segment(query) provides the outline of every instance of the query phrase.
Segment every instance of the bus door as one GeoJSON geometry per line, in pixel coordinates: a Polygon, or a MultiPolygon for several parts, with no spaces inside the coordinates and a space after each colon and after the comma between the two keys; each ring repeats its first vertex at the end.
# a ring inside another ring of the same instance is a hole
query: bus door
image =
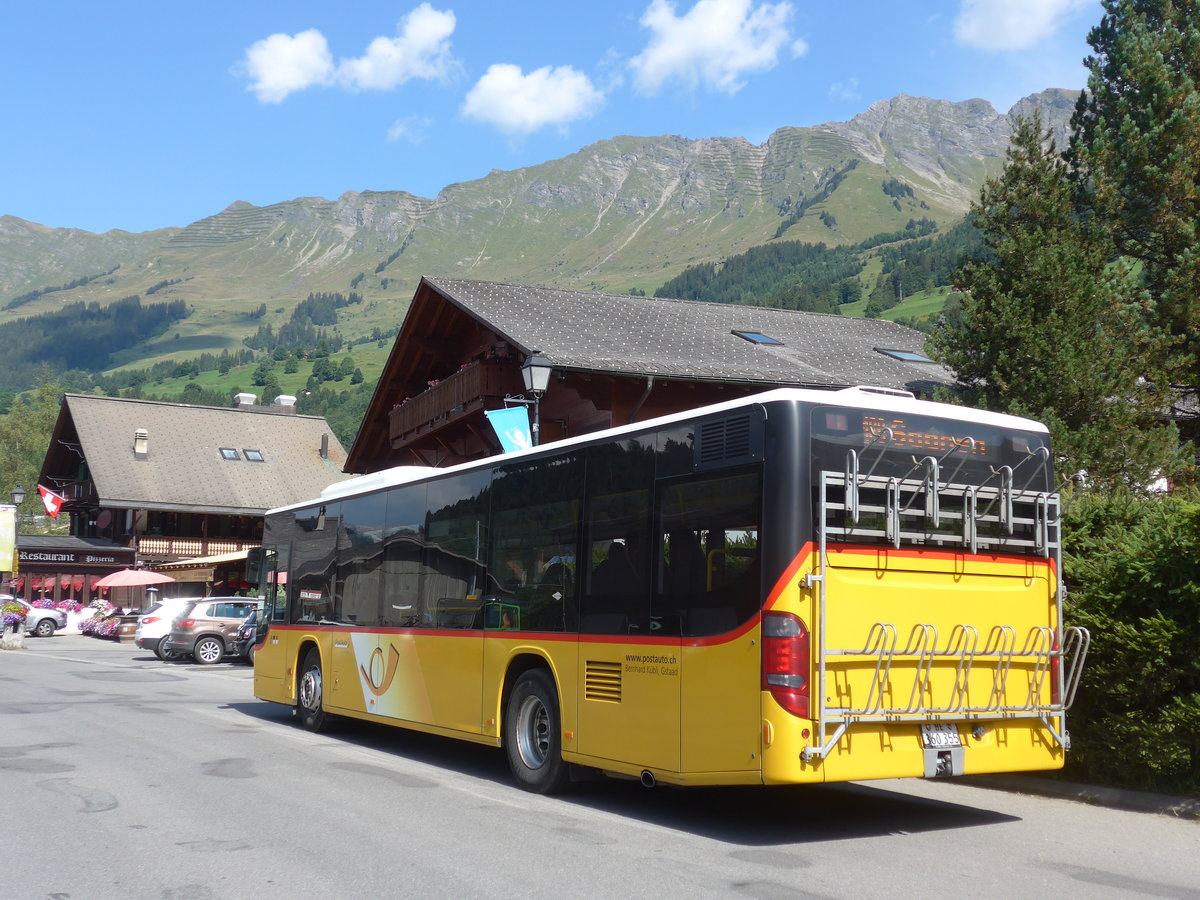
{"type": "Polygon", "coordinates": [[[623,442],[589,448],[587,471],[588,505],[580,565],[578,696],[579,710],[578,751],[589,756],[610,759],[641,768],[678,773],[680,766],[681,637],[677,623],[655,619],[652,608],[652,573],[657,555],[651,540],[651,503],[654,457],[636,438],[623,442]]]}
{"type": "Polygon", "coordinates": [[[289,685],[284,685],[281,675],[286,667],[273,661],[282,657],[286,647],[278,640],[279,632],[271,633],[275,626],[286,621],[288,609],[287,594],[287,573],[290,546],[286,543],[276,548],[255,548],[247,553],[247,580],[258,584],[258,593],[263,602],[263,609],[257,618],[256,659],[259,663],[254,670],[255,696],[280,702],[290,702],[289,685]]]}
{"type": "Polygon", "coordinates": [[[761,649],[752,623],[762,603],[759,541],[761,478],[757,467],[739,467],[662,480],[657,491],[660,561],[655,580],[655,620],[683,635],[681,661],[681,768],[686,773],[742,772],[758,768],[760,733],[759,701],[761,649]]]}

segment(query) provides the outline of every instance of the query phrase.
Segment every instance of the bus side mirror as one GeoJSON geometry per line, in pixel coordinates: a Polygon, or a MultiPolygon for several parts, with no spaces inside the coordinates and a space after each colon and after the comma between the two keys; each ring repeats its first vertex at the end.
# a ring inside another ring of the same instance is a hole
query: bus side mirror
{"type": "Polygon", "coordinates": [[[263,548],[260,547],[247,550],[246,566],[245,570],[246,574],[246,581],[257,586],[261,586],[266,551],[263,548]]]}

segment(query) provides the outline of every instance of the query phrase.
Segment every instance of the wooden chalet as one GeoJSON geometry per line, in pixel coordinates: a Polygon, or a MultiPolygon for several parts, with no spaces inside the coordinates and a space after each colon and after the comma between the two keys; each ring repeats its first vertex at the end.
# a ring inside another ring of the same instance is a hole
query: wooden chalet
{"type": "MultiPolygon", "coordinates": [[[[316,496],[328,485],[344,478],[345,451],[322,417],[295,415],[294,398],[282,397],[269,406],[255,405],[253,395],[242,395],[238,407],[222,408],[72,394],[64,396],[38,482],[66,498],[60,515],[68,517],[70,537],[38,541],[38,555],[23,559],[22,574],[29,576],[27,594],[35,582],[54,589],[54,599],[90,600],[90,585],[103,573],[126,565],[168,569],[177,580],[198,582],[196,592],[239,578],[244,569],[245,551],[260,544],[265,510],[316,496]],[[64,544],[64,549],[41,545],[49,540],[64,544]]],[[[20,535],[19,546],[36,543],[20,535]]]]}
{"type": "Polygon", "coordinates": [[[554,374],[540,404],[542,443],[638,421],[780,386],[836,389],[859,384],[905,389],[922,396],[953,381],[950,371],[923,356],[923,334],[892,322],[769,308],[588,292],[427,276],[420,281],[347,461],[348,472],[367,473],[402,464],[445,466],[501,452],[484,412],[505,407],[505,397],[522,395],[521,365],[535,349],[551,362],[554,374]]]}

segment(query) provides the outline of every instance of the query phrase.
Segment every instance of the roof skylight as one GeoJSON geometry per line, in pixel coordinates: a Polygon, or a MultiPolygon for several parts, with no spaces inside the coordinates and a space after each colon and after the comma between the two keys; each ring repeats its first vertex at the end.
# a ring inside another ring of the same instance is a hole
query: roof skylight
{"type": "Polygon", "coordinates": [[[882,348],[875,348],[875,350],[883,354],[902,361],[922,363],[934,363],[934,361],[923,354],[918,352],[905,350],[882,348]]]}
{"type": "Polygon", "coordinates": [[[731,333],[752,343],[763,345],[782,345],[783,341],[757,331],[738,330],[734,329],[731,333]]]}

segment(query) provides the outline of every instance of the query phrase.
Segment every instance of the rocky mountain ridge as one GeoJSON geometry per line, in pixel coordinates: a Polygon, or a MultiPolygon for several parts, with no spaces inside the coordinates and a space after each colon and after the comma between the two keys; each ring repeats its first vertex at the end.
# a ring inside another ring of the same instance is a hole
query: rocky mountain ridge
{"type": "Polygon", "coordinates": [[[1052,89],[1024,99],[1003,115],[982,99],[957,102],[903,96],[878,102],[848,122],[778,129],[760,146],[741,138],[612,137],[560,159],[447,186],[433,199],[402,191],[346,192],[336,199],[300,198],[262,207],[240,202],[185,227],[135,234],[117,231],[96,235],[74,229],[49,229],[8,216],[0,217],[0,323],[76,300],[107,302],[153,290],[156,299],[184,299],[197,312],[179,325],[180,348],[235,346],[256,327],[246,317],[261,304],[283,314],[313,291],[356,291],[366,299],[340,327],[347,336],[397,324],[419,277],[428,274],[624,292],[653,289],[692,263],[721,259],[775,239],[846,244],[926,218],[944,227],[962,219],[986,177],[999,173],[1016,116],[1038,110],[1058,134],[1065,134],[1075,93],[1052,89]]]}

